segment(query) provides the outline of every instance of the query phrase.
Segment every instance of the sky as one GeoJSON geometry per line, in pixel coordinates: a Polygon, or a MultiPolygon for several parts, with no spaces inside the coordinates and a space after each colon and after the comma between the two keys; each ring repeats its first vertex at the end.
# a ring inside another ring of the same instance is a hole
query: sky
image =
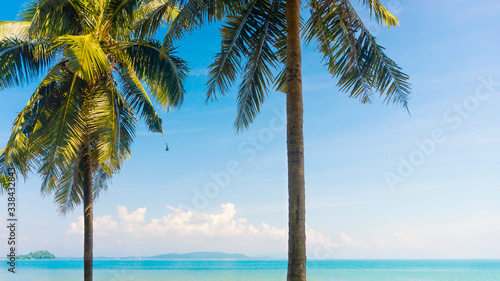
{"type": "MultiPolygon", "coordinates": [[[[410,75],[413,89],[409,106],[410,116],[402,107],[383,105],[380,98],[367,106],[339,91],[335,81],[325,69],[314,45],[303,47],[304,123],[308,253],[308,259],[423,259],[458,258],[481,259],[500,259],[500,187],[499,159],[500,81],[499,22],[500,1],[431,0],[409,1],[388,0],[383,2],[400,20],[400,28],[379,28],[361,8],[361,13],[387,54],[410,75]]],[[[205,103],[207,68],[220,47],[218,25],[212,25],[196,32],[180,42],[179,55],[190,63],[191,73],[186,83],[187,95],[181,109],[161,113],[170,150],[166,152],[162,135],[149,133],[141,124],[132,148],[133,154],[94,205],[95,234],[94,256],[122,257],[129,256],[149,256],[173,252],[216,251],[246,254],[252,256],[286,257],[287,233],[287,196],[286,139],[284,117],[285,97],[283,93],[270,92],[259,115],[248,130],[236,135],[233,124],[236,113],[236,87],[216,102],[205,103]]],[[[33,174],[18,183],[18,255],[45,248],[59,257],[83,256],[83,207],[79,206],[70,214],[60,216],[51,198],[41,196],[39,176],[33,174]]],[[[0,92],[0,147],[5,146],[16,114],[22,109],[35,87],[36,83],[23,88],[14,88],[0,92]]],[[[0,20],[14,20],[23,1],[9,1],[1,5],[0,20]]],[[[6,227],[0,227],[0,251],[7,253],[6,227]]],[[[7,198],[0,198],[0,221],[6,224],[7,198]]]]}

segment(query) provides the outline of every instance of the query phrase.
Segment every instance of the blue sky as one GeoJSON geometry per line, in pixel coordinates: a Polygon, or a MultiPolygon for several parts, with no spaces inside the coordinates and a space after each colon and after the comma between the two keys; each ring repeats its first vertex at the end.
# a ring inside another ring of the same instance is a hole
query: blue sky
{"type": "MultiPolygon", "coordinates": [[[[381,99],[370,105],[363,105],[338,91],[336,83],[325,70],[313,46],[305,47],[303,55],[304,109],[308,243],[308,258],[500,258],[499,151],[500,137],[499,127],[500,59],[498,34],[500,2],[483,0],[401,1],[383,1],[401,20],[401,28],[384,29],[371,24],[372,30],[389,55],[411,76],[413,91],[410,103],[411,117],[400,107],[381,105],[381,99]]],[[[270,92],[258,118],[248,130],[236,136],[233,126],[236,111],[235,90],[213,103],[204,104],[207,68],[219,47],[217,25],[198,31],[181,42],[180,55],[190,62],[191,75],[187,82],[187,97],[181,109],[162,116],[170,151],[166,153],[162,135],[148,133],[143,125],[139,128],[133,148],[133,155],[95,204],[95,256],[155,255],[170,252],[221,251],[282,257],[286,255],[287,193],[285,133],[283,119],[285,94],[270,92]]],[[[19,253],[46,249],[60,256],[81,256],[83,251],[81,207],[64,217],[58,215],[50,197],[42,198],[39,191],[40,183],[36,175],[30,175],[26,182],[19,182],[19,253]]],[[[15,114],[24,106],[35,85],[0,92],[0,146],[5,146],[15,114]]],[[[0,15],[1,20],[14,20],[22,1],[4,3],[0,15]]],[[[0,201],[0,220],[5,221],[6,200],[4,196],[0,201]]],[[[0,227],[0,241],[6,237],[5,229],[0,227]]],[[[0,243],[0,251],[6,252],[6,243],[0,243]]]]}

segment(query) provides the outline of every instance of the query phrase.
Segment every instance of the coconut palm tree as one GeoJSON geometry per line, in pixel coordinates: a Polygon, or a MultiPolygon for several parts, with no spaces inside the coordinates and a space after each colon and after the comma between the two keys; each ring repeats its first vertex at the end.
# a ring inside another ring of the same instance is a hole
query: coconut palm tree
{"type": "MultiPolygon", "coordinates": [[[[0,153],[0,169],[5,176],[9,167],[14,167],[19,175],[26,177],[30,172],[38,173],[42,179],[41,191],[45,195],[52,195],[61,215],[70,211],[83,202],[84,214],[84,281],[92,281],[93,261],[93,200],[107,187],[106,183],[131,155],[130,147],[133,140],[138,119],[142,118],[151,132],[162,133],[162,121],[156,111],[150,95],[167,110],[181,105],[185,93],[183,84],[188,70],[186,62],[176,56],[174,47],[162,48],[160,42],[150,39],[139,40],[132,32],[135,25],[149,10],[140,6],[141,0],[37,0],[29,3],[26,9],[20,14],[21,20],[14,22],[0,22],[0,90],[21,86],[34,81],[41,81],[26,105],[15,119],[11,136],[6,146],[0,153]]],[[[173,11],[163,19],[167,21],[176,15],[173,11]]]]}
{"type": "MultiPolygon", "coordinates": [[[[217,93],[226,94],[238,77],[242,77],[238,90],[238,112],[235,123],[236,131],[247,128],[259,112],[267,94],[272,87],[286,93],[289,209],[288,280],[306,280],[305,197],[303,118],[301,55],[301,33],[307,43],[314,43],[322,57],[328,71],[337,78],[339,88],[353,98],[357,98],[363,103],[371,103],[375,94],[382,96],[384,103],[393,103],[407,108],[410,91],[409,78],[395,62],[389,58],[362,21],[349,0],[287,0],[181,0],[174,2],[150,0],[157,3],[157,8],[146,17],[139,29],[141,36],[153,35],[160,25],[157,19],[170,10],[174,3],[180,7],[180,13],[166,32],[163,44],[164,49],[195,28],[212,21],[225,19],[221,29],[221,49],[210,68],[210,78],[208,82],[207,100],[217,99],[217,93]],[[301,17],[301,11],[309,11],[304,22],[301,17]]],[[[390,27],[398,25],[398,19],[385,8],[379,0],[359,0],[379,23],[390,27]]]]}

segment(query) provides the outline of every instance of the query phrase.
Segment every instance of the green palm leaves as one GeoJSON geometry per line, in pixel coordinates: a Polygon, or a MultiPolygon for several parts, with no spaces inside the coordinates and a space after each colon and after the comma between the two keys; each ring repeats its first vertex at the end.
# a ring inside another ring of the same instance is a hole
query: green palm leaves
{"type": "MultiPolygon", "coordinates": [[[[155,109],[154,103],[158,103],[167,109],[181,106],[184,96],[184,83],[188,70],[186,62],[179,58],[171,46],[163,48],[159,42],[149,39],[140,40],[134,36],[134,30],[143,20],[142,1],[130,0],[98,0],[94,1],[78,0],[37,0],[29,3],[27,9],[21,15],[23,22],[0,22],[0,90],[26,84],[43,78],[25,107],[15,120],[11,137],[0,155],[0,170],[5,171],[7,167],[15,167],[24,177],[30,172],[38,172],[42,177],[42,190],[44,194],[53,194],[61,214],[71,210],[83,199],[83,156],[86,145],[90,146],[92,178],[95,196],[106,187],[106,182],[131,155],[130,147],[134,137],[138,119],[144,120],[150,131],[162,133],[162,121],[155,109]]],[[[173,16],[163,22],[171,21],[173,16]]]]}
{"type": "MultiPolygon", "coordinates": [[[[192,0],[177,2],[180,12],[165,35],[164,44],[174,41],[190,30],[215,19],[225,18],[221,30],[221,48],[210,68],[210,74],[207,91],[207,100],[216,99],[218,93],[224,95],[237,80],[242,78],[238,89],[238,114],[235,121],[235,126],[238,131],[247,127],[254,119],[271,88],[285,92],[286,37],[285,0],[217,1],[192,0]]],[[[310,0],[303,3],[310,12],[302,26],[304,38],[307,43],[315,43],[329,72],[338,79],[338,84],[341,90],[364,103],[372,102],[374,94],[382,95],[385,103],[394,103],[407,107],[410,91],[409,77],[403,73],[400,67],[384,53],[384,48],[378,45],[375,38],[368,30],[348,0],[310,0]]],[[[399,20],[385,8],[379,0],[360,0],[378,22],[390,27],[398,25],[399,20]]],[[[147,33],[157,29],[160,20],[173,9],[165,3],[147,16],[140,30],[147,33]]]]}
{"type": "Polygon", "coordinates": [[[241,10],[237,14],[229,16],[221,30],[222,39],[221,44],[221,52],[217,54],[214,62],[210,67],[210,79],[208,83],[207,99],[215,98],[218,91],[225,94],[241,73],[243,78],[238,91],[238,113],[235,123],[236,130],[244,129],[251,123],[258,112],[268,91],[269,84],[274,80],[273,69],[280,65],[279,55],[274,51],[279,49],[278,45],[285,36],[286,25],[284,11],[284,1],[277,0],[271,1],[262,1],[256,0],[250,2],[241,10]],[[246,58],[245,64],[242,59],[246,58]]]}
{"type": "MultiPolygon", "coordinates": [[[[244,129],[251,123],[258,112],[272,81],[276,90],[285,91],[285,76],[283,70],[276,75],[276,70],[284,69],[286,58],[286,27],[284,10],[285,0],[256,0],[249,3],[233,15],[228,16],[221,30],[222,40],[222,48],[211,67],[207,98],[216,98],[216,91],[224,94],[241,74],[242,80],[238,93],[238,113],[235,123],[236,130],[244,129]]],[[[391,59],[386,56],[382,47],[377,44],[375,39],[363,24],[356,12],[348,1],[327,0],[323,1],[314,0],[306,2],[311,12],[310,16],[303,26],[306,42],[316,42],[318,50],[322,55],[326,66],[330,73],[339,79],[338,83],[341,90],[364,103],[371,102],[374,91],[380,93],[388,103],[397,103],[406,107],[410,91],[409,78],[391,59]]],[[[378,21],[389,26],[397,25],[398,21],[378,0],[362,1],[375,16],[378,21]]]]}
{"type": "MultiPolygon", "coordinates": [[[[395,103],[407,107],[410,92],[409,77],[403,73],[400,67],[384,53],[384,48],[377,44],[374,36],[372,36],[348,1],[328,1],[311,1],[311,16],[306,24],[307,31],[306,36],[307,42],[316,41],[318,50],[323,56],[324,61],[330,73],[340,78],[338,84],[341,90],[348,93],[352,97],[357,98],[364,103],[372,102],[373,91],[385,96],[384,101],[388,103],[395,103]]],[[[391,14],[377,1],[364,1],[380,22],[392,27],[398,24],[397,19],[391,14]]]]}
{"type": "Polygon", "coordinates": [[[64,50],[64,56],[66,59],[66,67],[69,71],[77,74],[82,79],[86,81],[93,81],[109,72],[111,65],[106,55],[97,41],[91,34],[87,34],[78,36],[66,35],[62,36],[57,39],[56,44],[59,47],[64,50]]]}

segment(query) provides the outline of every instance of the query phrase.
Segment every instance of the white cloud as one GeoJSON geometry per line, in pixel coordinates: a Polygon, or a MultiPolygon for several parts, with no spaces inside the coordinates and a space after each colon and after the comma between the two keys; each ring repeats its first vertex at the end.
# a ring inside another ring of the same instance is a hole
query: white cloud
{"type": "Polygon", "coordinates": [[[335,248],[339,246],[339,243],[333,242],[330,237],[327,237],[327,236],[308,227],[306,227],[306,235],[308,243],[314,244],[318,244],[324,246],[332,248],[335,248]]]}
{"type": "Polygon", "coordinates": [[[118,206],[118,218],[124,223],[144,223],[145,221],[145,214],[147,210],[146,208],[139,208],[135,211],[129,214],[127,208],[124,206],[118,206]]]}
{"type": "MultiPolygon", "coordinates": [[[[263,222],[259,224],[250,224],[246,218],[238,217],[235,205],[228,203],[221,205],[221,211],[217,213],[196,212],[166,205],[169,211],[166,215],[156,218],[146,219],[147,208],[139,208],[131,212],[124,206],[118,206],[116,220],[109,215],[94,218],[94,229],[96,236],[104,237],[109,236],[114,238],[110,241],[116,245],[148,244],[153,241],[166,241],[169,245],[173,243],[198,247],[202,249],[212,245],[212,250],[224,250],[215,247],[227,247],[234,251],[250,252],[254,249],[264,250],[271,248],[278,253],[286,250],[287,230],[275,227],[263,222]]],[[[338,244],[333,242],[323,234],[306,227],[308,244],[319,244],[330,247],[337,247],[338,244]]],[[[79,216],[78,222],[71,223],[67,233],[83,235],[83,217],[79,216]]]]}
{"type": "Polygon", "coordinates": [[[353,243],[353,241],[351,237],[345,233],[341,233],[341,237],[343,242],[349,245],[353,243]]]}
{"type": "Polygon", "coordinates": [[[190,76],[208,76],[209,72],[208,68],[198,68],[190,70],[190,76]]]}
{"type": "MultiPolygon", "coordinates": [[[[105,237],[110,235],[110,233],[116,231],[118,227],[118,223],[112,220],[110,215],[99,217],[94,217],[94,234],[97,236],[101,236],[105,237]]],[[[66,231],[69,234],[78,234],[83,235],[84,229],[84,219],[83,215],[78,217],[78,222],[70,224],[70,229],[66,231]]]]}
{"type": "MultiPolygon", "coordinates": [[[[105,251],[103,255],[110,251],[125,256],[159,254],[168,252],[209,251],[239,252],[252,255],[286,253],[287,241],[287,229],[273,226],[264,222],[250,223],[247,218],[238,216],[237,208],[232,203],[222,204],[218,213],[198,212],[167,206],[165,215],[147,219],[147,208],[140,208],[130,211],[124,206],[118,206],[116,215],[94,216],[94,229],[97,243],[102,243],[96,248],[105,251]]],[[[350,258],[362,256],[369,258],[425,258],[430,256],[438,258],[449,258],[451,254],[457,257],[482,257],[489,251],[480,245],[490,243],[495,249],[499,249],[497,239],[500,228],[497,217],[487,217],[471,221],[415,227],[401,226],[388,226],[378,229],[367,229],[361,233],[337,232],[330,237],[306,226],[308,256],[313,259],[334,258],[350,258]],[[464,245],[467,250],[456,249],[457,244],[464,245]],[[462,250],[467,252],[462,254],[462,250]]],[[[71,223],[67,233],[83,235],[83,217],[79,216],[77,222],[71,223]]],[[[499,256],[491,254],[487,257],[495,258],[499,256]]]]}
{"type": "Polygon", "coordinates": [[[146,223],[145,218],[147,208],[140,208],[130,213],[125,206],[118,206],[118,222],[120,226],[119,230],[123,231],[133,236],[154,236],[166,238],[173,236],[182,236],[186,238],[211,238],[228,237],[251,236],[274,239],[282,239],[286,238],[286,231],[263,223],[258,227],[249,224],[246,218],[236,218],[236,210],[234,204],[228,203],[221,205],[222,209],[221,213],[212,214],[206,213],[196,213],[190,210],[184,210],[170,206],[165,206],[172,212],[160,218],[153,218],[150,222],[146,223]]]}

